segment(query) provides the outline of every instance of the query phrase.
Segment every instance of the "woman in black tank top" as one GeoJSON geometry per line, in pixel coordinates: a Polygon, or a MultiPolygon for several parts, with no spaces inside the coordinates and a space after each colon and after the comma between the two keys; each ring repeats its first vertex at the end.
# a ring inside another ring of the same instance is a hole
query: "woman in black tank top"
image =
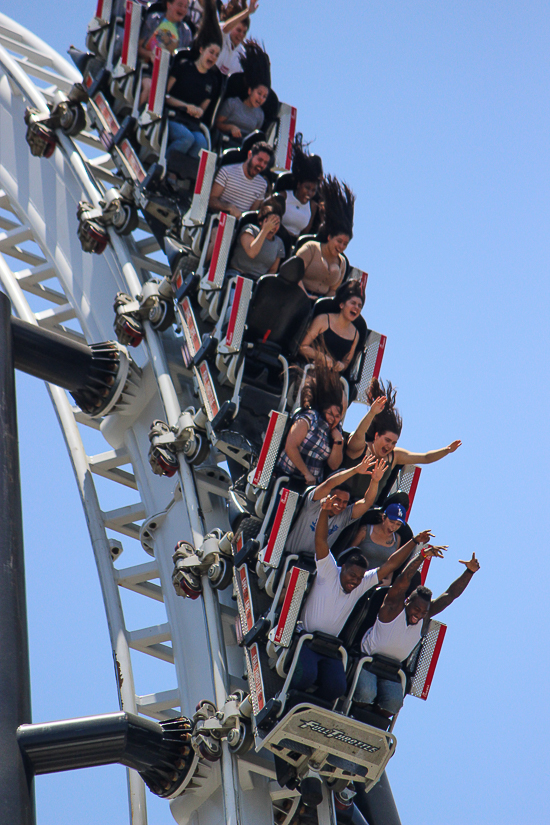
{"type": "MultiPolygon", "coordinates": [[[[383,477],[379,484],[379,491],[383,494],[384,487],[389,478],[392,469],[396,466],[426,464],[434,463],[447,455],[456,451],[461,444],[461,440],[456,440],[444,448],[423,453],[414,453],[397,446],[402,427],[402,419],[395,405],[396,392],[389,381],[386,387],[377,378],[373,378],[366,394],[366,401],[371,404],[371,408],[348,439],[342,465],[342,469],[354,466],[367,454],[373,455],[377,460],[384,459],[388,463],[383,477]]],[[[359,487],[370,483],[370,475],[353,476],[347,483],[351,488],[350,480],[356,482],[350,495],[360,497],[364,494],[359,487]]],[[[382,496],[380,494],[376,504],[381,503],[382,496]]]]}
{"type": "Polygon", "coordinates": [[[341,286],[338,290],[334,299],[335,306],[339,306],[340,311],[318,315],[311,324],[300,346],[300,352],[308,361],[314,362],[321,348],[328,367],[339,372],[346,370],[354,357],[359,336],[358,330],[354,322],[360,316],[364,301],[361,285],[358,281],[351,281],[341,286]]]}

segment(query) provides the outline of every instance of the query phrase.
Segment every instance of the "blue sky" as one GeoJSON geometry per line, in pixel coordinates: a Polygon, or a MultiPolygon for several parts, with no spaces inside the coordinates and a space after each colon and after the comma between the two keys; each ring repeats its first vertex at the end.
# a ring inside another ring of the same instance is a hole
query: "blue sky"
{"type": "MultiPolygon", "coordinates": [[[[352,263],[370,272],[365,313],[370,327],[389,335],[381,376],[396,383],[404,425],[400,446],[419,451],[442,447],[457,437],[464,441],[460,451],[423,471],[411,522],[415,531],[429,526],[449,549],[446,560],[432,563],[428,584],[438,593],[461,572],[457,561],[476,552],[482,567],[463,597],[443,615],[449,628],[428,702],[408,698],[396,728],[398,747],[388,772],[404,825],[546,824],[550,817],[546,770],[548,734],[548,647],[546,630],[549,569],[546,542],[548,448],[545,433],[547,403],[549,276],[548,233],[548,5],[541,2],[352,2],[341,4],[309,0],[262,0],[251,30],[271,55],[273,84],[280,98],[298,107],[298,127],[324,160],[325,169],[350,183],[357,196],[355,235],[348,252],[352,263]]],[[[37,721],[116,710],[116,692],[99,586],[68,458],[46,393],[36,380],[20,375],[18,383],[32,669],[33,717],[37,721]]],[[[126,821],[124,769],[107,768],[37,779],[38,825],[65,823],[117,825],[126,821]]],[[[79,46],[96,3],[18,1],[7,11],[63,54],[71,42],[79,46]]],[[[149,796],[151,825],[172,822],[167,805],[149,796]]],[[[149,692],[148,664],[135,659],[139,691],[149,692]]]]}

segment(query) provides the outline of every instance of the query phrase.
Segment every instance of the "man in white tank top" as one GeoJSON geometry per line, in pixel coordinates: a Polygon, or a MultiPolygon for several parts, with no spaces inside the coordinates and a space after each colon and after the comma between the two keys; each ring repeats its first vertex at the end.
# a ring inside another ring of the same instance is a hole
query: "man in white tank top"
{"type": "MultiPolygon", "coordinates": [[[[432,593],[428,588],[421,586],[415,589],[407,599],[406,594],[414,574],[426,558],[443,556],[444,547],[424,547],[407,565],[387,593],[374,625],[365,633],[360,647],[366,655],[380,654],[402,663],[409,655],[420,640],[432,617],[441,612],[461,595],[480,566],[474,553],[469,561],[459,560],[467,568],[458,579],[452,583],[445,593],[432,601],[432,593]]],[[[398,712],[402,706],[404,697],[401,683],[380,678],[363,668],[353,700],[363,704],[376,704],[378,712],[390,716],[398,712]]],[[[414,539],[421,538],[424,543],[432,535],[426,531],[414,539]]]]}

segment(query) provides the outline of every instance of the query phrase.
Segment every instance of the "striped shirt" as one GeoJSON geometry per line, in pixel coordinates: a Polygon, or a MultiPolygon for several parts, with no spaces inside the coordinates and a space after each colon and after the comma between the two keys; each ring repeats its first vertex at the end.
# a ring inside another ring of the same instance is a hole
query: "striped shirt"
{"type": "Polygon", "coordinates": [[[267,188],[267,182],[260,174],[250,179],[246,177],[243,168],[243,164],[233,164],[221,167],[216,176],[215,183],[223,185],[223,190],[220,196],[221,200],[236,207],[242,212],[249,211],[256,200],[263,199],[267,188]]]}

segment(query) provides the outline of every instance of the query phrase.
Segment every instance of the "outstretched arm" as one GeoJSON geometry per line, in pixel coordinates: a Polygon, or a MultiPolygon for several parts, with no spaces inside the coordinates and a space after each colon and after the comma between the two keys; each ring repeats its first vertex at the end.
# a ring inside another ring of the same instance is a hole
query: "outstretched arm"
{"type": "Polygon", "coordinates": [[[433,535],[430,530],[424,530],[392,554],[388,559],[378,570],[378,577],[380,581],[391,574],[404,563],[405,563],[417,545],[426,544],[433,535]]]}
{"type": "MultiPolygon", "coordinates": [[[[357,473],[364,474],[372,470],[376,462],[375,458],[371,456],[366,456],[363,460],[353,467],[337,472],[330,476],[321,484],[316,487],[313,497],[313,500],[317,501],[322,499],[329,495],[331,491],[346,481],[352,476],[357,473]]],[[[354,518],[359,518],[354,513],[354,518]]]]}
{"type": "Polygon", "coordinates": [[[419,552],[415,557],[410,560],[402,572],[397,578],[386,595],[382,606],[379,612],[379,617],[382,622],[390,622],[402,611],[407,592],[414,575],[419,569],[425,559],[435,557],[442,557],[445,547],[426,547],[419,552]]]}
{"type": "Polygon", "coordinates": [[[315,532],[315,553],[316,559],[320,561],[328,556],[330,551],[328,543],[328,538],[329,526],[328,522],[329,518],[330,498],[327,498],[322,502],[321,509],[315,532]]]}
{"type": "Polygon", "coordinates": [[[472,557],[469,561],[459,560],[461,564],[465,565],[466,569],[459,578],[455,580],[443,594],[433,601],[429,613],[430,618],[441,612],[463,593],[480,566],[473,552],[472,557]]]}
{"type": "Polygon", "coordinates": [[[384,474],[387,464],[386,459],[381,459],[376,462],[373,456],[365,456],[361,463],[360,467],[367,462],[375,463],[374,468],[368,466],[364,473],[372,469],[372,473],[370,483],[364,497],[354,505],[352,513],[353,519],[359,518],[372,507],[377,497],[379,484],[384,474]]]}
{"type": "Polygon", "coordinates": [[[248,7],[241,12],[219,24],[221,29],[224,34],[228,33],[239,23],[257,10],[259,0],[250,0],[248,7]]]}
{"type": "Polygon", "coordinates": [[[361,421],[356,429],[349,438],[346,450],[347,454],[352,458],[356,458],[360,456],[364,449],[365,445],[365,436],[375,416],[383,410],[386,403],[386,396],[379,396],[372,404],[368,413],[361,421]]]}
{"type": "Polygon", "coordinates": [[[430,464],[435,462],[456,451],[462,444],[461,440],[456,440],[443,449],[420,453],[415,453],[399,448],[395,448],[395,464],[430,464]]]}

